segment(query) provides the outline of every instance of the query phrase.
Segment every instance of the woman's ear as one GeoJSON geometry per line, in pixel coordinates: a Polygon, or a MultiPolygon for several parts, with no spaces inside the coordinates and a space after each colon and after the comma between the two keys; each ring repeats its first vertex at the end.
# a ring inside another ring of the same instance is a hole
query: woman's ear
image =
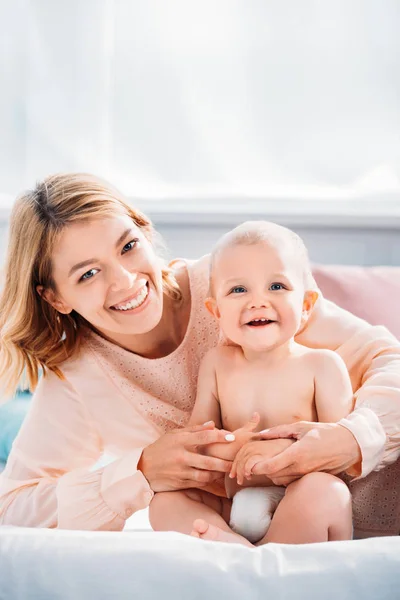
{"type": "Polygon", "coordinates": [[[40,297],[50,304],[54,309],[63,314],[67,314],[71,313],[73,309],[57,298],[55,293],[52,289],[45,288],[41,285],[37,285],[36,290],[40,297]]]}
{"type": "Polygon", "coordinates": [[[217,320],[220,319],[220,313],[215,298],[211,297],[208,297],[205,301],[205,305],[207,309],[213,317],[217,319],[217,320]]]}
{"type": "Polygon", "coordinates": [[[318,298],[318,293],[314,290],[307,290],[304,295],[303,303],[302,316],[302,321],[307,321],[310,316],[314,306],[318,298]]]}

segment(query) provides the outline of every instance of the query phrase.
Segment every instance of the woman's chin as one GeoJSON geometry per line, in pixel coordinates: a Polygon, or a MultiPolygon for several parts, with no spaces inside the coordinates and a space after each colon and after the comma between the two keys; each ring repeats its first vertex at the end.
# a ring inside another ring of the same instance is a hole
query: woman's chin
{"type": "Polygon", "coordinates": [[[131,320],[127,315],[126,322],[116,327],[117,332],[121,335],[144,335],[152,332],[159,324],[161,320],[162,314],[157,312],[157,314],[152,313],[148,314],[143,313],[136,319],[132,317],[131,320]]]}
{"type": "Polygon", "coordinates": [[[104,336],[113,340],[116,336],[124,338],[134,335],[144,335],[150,333],[157,327],[161,320],[162,314],[162,310],[158,306],[154,307],[149,306],[149,310],[143,311],[140,315],[136,315],[132,312],[127,314],[123,314],[116,317],[113,314],[111,319],[106,319],[105,322],[93,325],[94,329],[104,336]]]}

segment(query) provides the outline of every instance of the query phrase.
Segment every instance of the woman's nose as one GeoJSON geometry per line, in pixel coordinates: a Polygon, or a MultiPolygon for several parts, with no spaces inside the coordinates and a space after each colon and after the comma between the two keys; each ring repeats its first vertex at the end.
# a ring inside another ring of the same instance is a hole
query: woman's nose
{"type": "Polygon", "coordinates": [[[123,267],[124,266],[119,265],[113,272],[112,277],[112,282],[111,286],[115,292],[115,290],[125,289],[127,290],[131,288],[134,284],[137,278],[137,273],[132,273],[123,267]]]}

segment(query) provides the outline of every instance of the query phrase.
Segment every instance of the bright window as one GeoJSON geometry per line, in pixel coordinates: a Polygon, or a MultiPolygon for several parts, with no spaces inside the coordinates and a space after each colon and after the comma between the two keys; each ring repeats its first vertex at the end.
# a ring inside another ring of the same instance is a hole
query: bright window
{"type": "Polygon", "coordinates": [[[400,205],[400,12],[397,0],[338,0],[334,2],[243,0],[71,0],[62,3],[52,0],[10,0],[0,5],[0,203],[50,172],[71,170],[88,171],[104,176],[133,198],[164,200],[165,211],[177,201],[193,207],[266,203],[270,199],[289,199],[293,201],[361,203],[375,199],[396,211],[400,205]]]}

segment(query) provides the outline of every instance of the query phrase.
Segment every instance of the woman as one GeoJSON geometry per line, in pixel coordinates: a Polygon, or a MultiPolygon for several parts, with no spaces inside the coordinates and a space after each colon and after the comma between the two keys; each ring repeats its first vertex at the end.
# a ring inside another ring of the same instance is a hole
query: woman
{"type": "MultiPolygon", "coordinates": [[[[25,369],[32,389],[37,386],[39,370],[44,369],[27,418],[15,442],[0,484],[0,524],[88,529],[120,530],[131,513],[148,505],[154,492],[190,488],[212,488],[232,466],[227,462],[201,454],[202,445],[224,440],[224,434],[209,424],[184,429],[194,401],[198,366],[203,355],[219,341],[216,325],[203,306],[208,284],[208,258],[190,263],[176,261],[167,268],[156,254],[152,224],[146,217],[130,207],[115,189],[93,176],[77,174],[51,176],[17,200],[12,216],[4,287],[0,307],[0,379],[12,393],[25,369]],[[92,470],[104,450],[115,458],[112,463],[92,470]]],[[[364,477],[373,470],[394,461],[400,452],[400,345],[384,328],[373,327],[320,297],[310,321],[295,339],[304,345],[334,349],[340,353],[349,369],[356,394],[356,411],[338,424],[296,424],[276,434],[285,438],[265,441],[243,448],[236,464],[239,470],[253,455],[262,456],[263,472],[284,484],[313,469],[364,477]],[[294,443],[288,437],[302,438],[294,443]]],[[[226,520],[230,501],[205,491],[195,495],[193,500],[207,503],[226,520]]]]}

